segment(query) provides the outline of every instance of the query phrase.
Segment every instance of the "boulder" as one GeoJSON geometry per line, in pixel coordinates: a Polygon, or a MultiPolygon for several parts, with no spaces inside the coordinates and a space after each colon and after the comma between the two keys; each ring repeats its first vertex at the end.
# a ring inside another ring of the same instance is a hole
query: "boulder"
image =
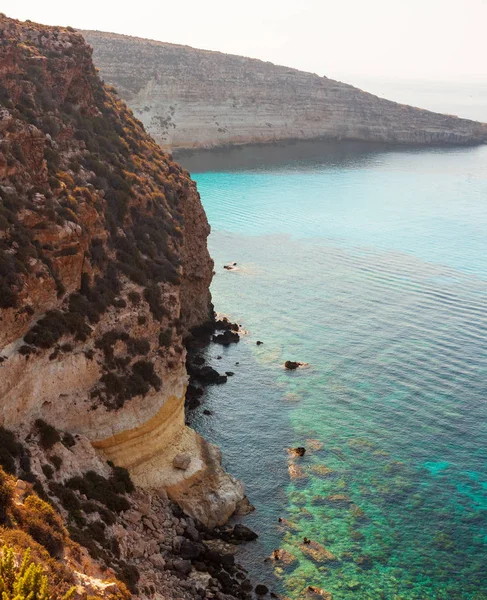
{"type": "Polygon", "coordinates": [[[290,453],[294,455],[295,456],[302,457],[304,456],[306,452],[306,448],[304,447],[298,447],[290,449],[290,453]]]}
{"type": "Polygon", "coordinates": [[[206,384],[214,383],[219,384],[227,382],[227,376],[221,375],[214,369],[209,366],[205,366],[200,368],[196,367],[188,367],[188,373],[197,380],[202,382],[206,384]]]}
{"type": "Polygon", "coordinates": [[[253,531],[249,528],[244,525],[240,524],[236,524],[233,529],[233,537],[240,541],[250,541],[254,540],[258,538],[258,534],[253,531]]]}
{"type": "Polygon", "coordinates": [[[183,574],[184,575],[189,575],[192,569],[192,566],[191,561],[187,560],[174,560],[172,564],[173,564],[173,569],[178,572],[183,574]]]}
{"type": "Polygon", "coordinates": [[[195,560],[199,558],[205,551],[204,545],[185,539],[181,544],[179,550],[179,554],[182,559],[189,560],[195,560]]]}
{"type": "Polygon", "coordinates": [[[268,587],[263,584],[259,584],[255,587],[255,591],[256,595],[261,596],[266,595],[269,591],[268,587]]]}
{"type": "Polygon", "coordinates": [[[166,564],[164,559],[161,554],[154,553],[153,555],[149,556],[149,561],[156,569],[160,570],[164,570],[166,564]]]}
{"type": "Polygon", "coordinates": [[[182,470],[187,470],[191,462],[191,457],[189,454],[185,453],[180,453],[175,456],[172,463],[174,468],[182,470]]]}
{"type": "Polygon", "coordinates": [[[229,330],[225,330],[222,334],[213,335],[212,340],[213,342],[218,343],[224,345],[229,345],[232,343],[237,343],[241,340],[239,334],[233,331],[229,330]]]}
{"type": "Polygon", "coordinates": [[[319,543],[314,541],[308,540],[305,537],[305,541],[300,546],[301,551],[307,556],[317,563],[332,562],[337,560],[336,556],[319,543]]]}

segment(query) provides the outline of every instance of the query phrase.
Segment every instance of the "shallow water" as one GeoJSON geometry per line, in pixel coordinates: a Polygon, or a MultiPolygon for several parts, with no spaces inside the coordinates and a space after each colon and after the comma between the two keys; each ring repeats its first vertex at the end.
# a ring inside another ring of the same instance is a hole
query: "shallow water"
{"type": "Polygon", "coordinates": [[[194,426],[222,448],[226,467],[245,481],[249,495],[258,510],[245,521],[259,532],[260,539],[243,550],[242,560],[260,580],[267,580],[293,599],[308,585],[317,585],[332,593],[334,600],[351,598],[424,599],[486,598],[487,558],[487,148],[409,150],[359,144],[302,144],[289,148],[235,150],[208,158],[183,158],[197,182],[212,229],[209,244],[216,272],[212,288],[216,308],[242,324],[248,333],[237,346],[208,348],[212,364],[221,371],[235,371],[227,384],[208,389],[203,406],[193,413],[194,426]],[[263,561],[276,547],[288,550],[297,560],[289,567],[273,569],[278,582],[271,582],[272,564],[263,561]],[[314,561],[301,545],[304,536],[321,544],[335,556],[335,560],[314,561]],[[299,477],[289,478],[287,446],[306,445],[306,457],[295,460],[299,477]],[[287,373],[281,366],[287,358],[307,362],[310,368],[287,373]],[[240,270],[224,271],[224,263],[236,260],[240,270]],[[288,527],[278,523],[279,516],[292,523],[288,527]],[[203,415],[204,407],[215,414],[203,415]]]}

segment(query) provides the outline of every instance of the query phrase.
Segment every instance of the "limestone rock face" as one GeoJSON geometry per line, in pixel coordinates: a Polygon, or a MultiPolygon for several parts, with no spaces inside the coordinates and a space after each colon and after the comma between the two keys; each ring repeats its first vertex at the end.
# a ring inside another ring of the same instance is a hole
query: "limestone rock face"
{"type": "Polygon", "coordinates": [[[313,74],[253,59],[115,34],[84,30],[83,34],[94,50],[94,60],[104,79],[116,87],[154,138],[165,148],[203,148],[233,144],[273,142],[277,140],[327,138],[414,144],[473,144],[487,142],[487,125],[448,115],[443,115],[385,100],[346,84],[313,74]]]}
{"type": "MultiPolygon", "coordinates": [[[[97,450],[98,456],[130,469],[136,483],[149,489],[184,485],[184,479],[197,478],[194,499],[186,492],[184,507],[206,523],[220,522],[235,509],[234,499],[243,497],[242,486],[224,473],[209,446],[184,424],[184,400],[187,381],[184,340],[192,328],[206,322],[213,315],[209,287],[214,267],[205,243],[210,229],[195,185],[188,173],[163,152],[118,97],[101,83],[91,61],[91,50],[80,34],[70,30],[14,21],[0,14],[0,298],[0,424],[26,437],[38,418],[63,431],[78,435],[97,450]],[[181,451],[191,454],[191,466],[175,475],[171,460],[181,451]],[[197,507],[203,493],[216,493],[216,508],[208,502],[197,507]]],[[[79,469],[66,454],[65,472],[77,473],[79,469]]]]}

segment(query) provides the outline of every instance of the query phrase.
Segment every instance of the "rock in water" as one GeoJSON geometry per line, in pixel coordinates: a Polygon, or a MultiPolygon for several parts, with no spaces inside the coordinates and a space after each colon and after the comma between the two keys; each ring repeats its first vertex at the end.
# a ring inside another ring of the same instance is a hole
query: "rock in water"
{"type": "Polygon", "coordinates": [[[269,591],[268,587],[263,584],[258,584],[255,588],[255,592],[257,596],[262,596],[268,594],[269,591]]]}
{"type": "Polygon", "coordinates": [[[250,541],[254,540],[258,538],[258,534],[253,531],[249,528],[241,524],[236,524],[233,529],[233,537],[238,540],[245,541],[250,541]]]}
{"type": "Polygon", "coordinates": [[[222,333],[213,336],[212,341],[219,344],[225,345],[229,345],[232,343],[237,343],[240,341],[240,337],[238,333],[228,330],[227,330],[222,333]]]}
{"type": "Polygon", "coordinates": [[[301,364],[302,363],[298,362],[287,360],[284,364],[285,368],[289,370],[294,370],[298,368],[301,364]]]}

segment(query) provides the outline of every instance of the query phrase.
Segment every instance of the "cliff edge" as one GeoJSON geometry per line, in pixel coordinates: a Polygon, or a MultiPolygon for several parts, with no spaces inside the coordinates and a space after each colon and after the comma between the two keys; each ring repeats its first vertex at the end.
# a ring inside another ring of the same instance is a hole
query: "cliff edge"
{"type": "Polygon", "coordinates": [[[487,142],[487,124],[436,113],[389,101],[332,79],[254,59],[122,35],[95,31],[84,31],[83,35],[94,48],[94,61],[104,79],[115,86],[156,141],[166,148],[207,148],[231,144],[263,143],[294,139],[338,139],[410,144],[478,144],[487,142]]]}
{"type": "Polygon", "coordinates": [[[191,330],[213,318],[209,287],[214,267],[205,243],[210,229],[195,185],[188,173],[159,148],[115,92],[102,84],[92,64],[90,48],[75,30],[18,22],[1,15],[0,20],[0,413],[0,425],[16,432],[22,440],[35,439],[36,423],[44,423],[97,449],[92,469],[100,471],[100,460],[128,469],[138,488],[164,490],[191,515],[210,528],[225,523],[243,497],[243,485],[222,470],[219,452],[185,425],[184,402],[187,381],[184,340],[191,330]],[[176,468],[172,460],[182,452],[190,459],[185,468],[176,468]]]}

